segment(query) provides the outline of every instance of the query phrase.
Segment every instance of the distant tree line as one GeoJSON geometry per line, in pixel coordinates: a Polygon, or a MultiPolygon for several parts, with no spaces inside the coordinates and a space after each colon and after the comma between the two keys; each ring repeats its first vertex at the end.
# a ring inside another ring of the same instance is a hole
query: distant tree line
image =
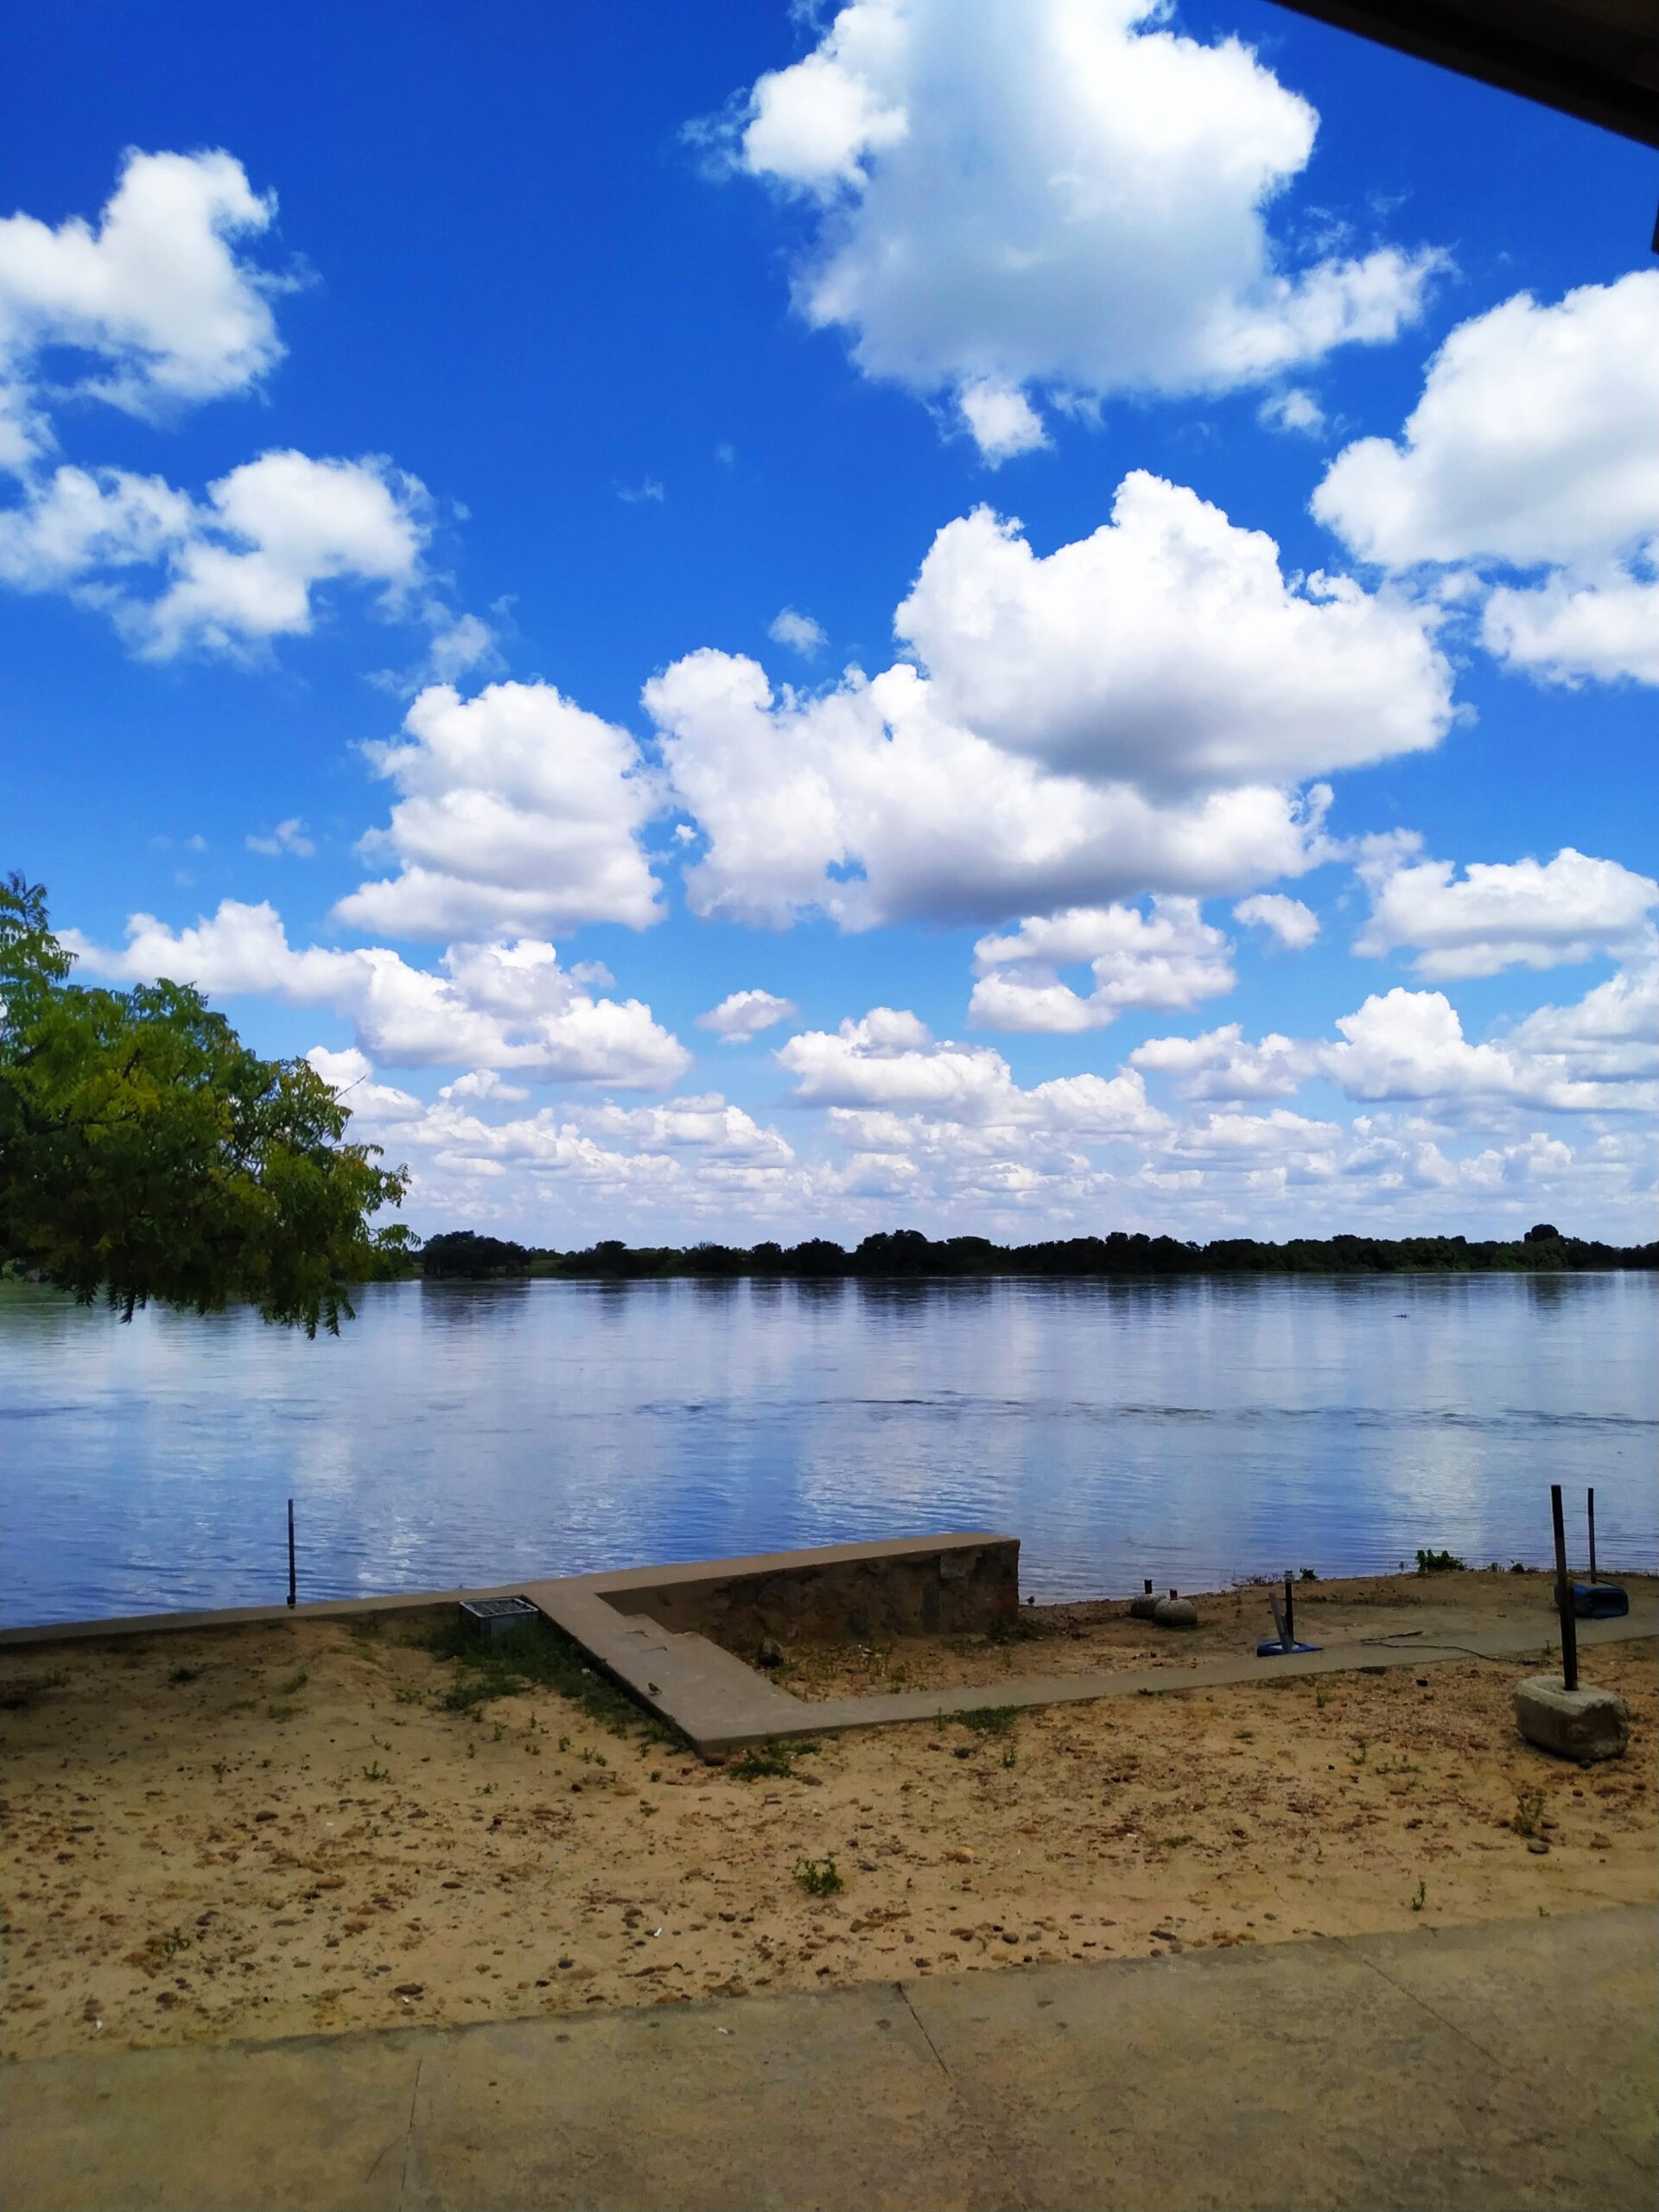
{"type": "Polygon", "coordinates": [[[1383,1239],[1350,1235],[1274,1243],[1238,1237],[1199,1243],[1127,1231],[1006,1247],[970,1235],[937,1241],[913,1229],[872,1234],[853,1249],[819,1237],[786,1247],[767,1241],[746,1249],[707,1242],[690,1247],[634,1247],[610,1239],[569,1254],[464,1230],[432,1236],[409,1263],[429,1278],[479,1279],[523,1277],[624,1281],[688,1277],[826,1278],[1152,1277],[1243,1274],[1356,1274],[1513,1271],[1554,1273],[1594,1269],[1652,1269],[1659,1266],[1659,1243],[1626,1249],[1564,1235],[1550,1224],[1538,1224],[1516,1241],[1478,1241],[1454,1236],[1383,1239]]]}

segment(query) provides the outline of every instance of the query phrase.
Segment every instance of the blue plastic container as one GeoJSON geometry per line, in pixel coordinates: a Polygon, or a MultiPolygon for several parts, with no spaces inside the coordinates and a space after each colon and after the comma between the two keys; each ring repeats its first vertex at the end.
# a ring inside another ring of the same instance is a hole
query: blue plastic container
{"type": "Polygon", "coordinates": [[[1592,1619],[1602,1619],[1624,1617],[1630,1612],[1627,1592],[1622,1586],[1597,1582],[1573,1585],[1573,1611],[1579,1618],[1592,1619]]]}

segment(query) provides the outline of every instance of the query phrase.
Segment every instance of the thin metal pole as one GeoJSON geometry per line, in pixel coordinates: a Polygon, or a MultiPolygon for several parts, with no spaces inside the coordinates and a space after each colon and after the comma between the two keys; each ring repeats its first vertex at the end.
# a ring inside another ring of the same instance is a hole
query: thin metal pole
{"type": "Polygon", "coordinates": [[[294,1503],[291,1497],[287,1502],[288,1584],[287,1605],[291,1608],[296,1605],[296,1554],[294,1503]]]}
{"type": "Polygon", "coordinates": [[[1598,1580],[1595,1525],[1595,1492],[1592,1485],[1587,1491],[1588,1541],[1589,1548],[1589,1579],[1593,1585],[1598,1580]]]}
{"type": "Polygon", "coordinates": [[[1284,1606],[1287,1647],[1294,1649],[1295,1642],[1295,1633],[1292,1578],[1287,1572],[1284,1579],[1284,1606]]]}
{"type": "Polygon", "coordinates": [[[1564,1688],[1571,1693],[1578,1688],[1578,1662],[1575,1620],[1567,1567],[1561,1488],[1560,1484],[1551,1485],[1553,1528],[1555,1555],[1557,1601],[1561,1630],[1564,1688]]]}

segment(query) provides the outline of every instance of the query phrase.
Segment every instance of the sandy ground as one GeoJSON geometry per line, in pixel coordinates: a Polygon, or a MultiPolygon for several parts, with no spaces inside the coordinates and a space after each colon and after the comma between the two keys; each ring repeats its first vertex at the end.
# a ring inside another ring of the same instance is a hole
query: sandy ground
{"type": "MultiPolygon", "coordinates": [[[[1249,1585],[1199,1598],[1198,1627],[1171,1630],[1128,1618],[1122,1600],[1022,1608],[1010,1634],[1000,1637],[903,1637],[872,1643],[800,1644],[789,1648],[776,1679],[794,1695],[814,1700],[1095,1672],[1192,1667],[1207,1660],[1252,1655],[1258,1640],[1275,1634],[1267,1586],[1249,1585]]],[[[1402,1650],[1416,1642],[1453,1641],[1470,1628],[1536,1627],[1541,1643],[1556,1634],[1553,1573],[1468,1571],[1293,1583],[1297,1639],[1326,1648],[1385,1639],[1402,1650]]],[[[1659,1578],[1621,1575],[1633,1603],[1654,1594],[1659,1578]]],[[[734,1645],[751,1662],[755,1652],[734,1645]]]]}
{"type": "Polygon", "coordinates": [[[414,1643],[406,1615],[368,1633],[321,1621],[5,1653],[0,1660],[0,1748],[4,1757],[3,2046],[7,2056],[347,2029],[410,2019],[461,2021],[956,1970],[1544,1914],[1655,1896],[1659,1690],[1651,1643],[1595,1653],[1588,1673],[1630,1699],[1637,1731],[1626,1760],[1586,1771],[1529,1750],[1514,1733],[1509,1690],[1528,1665],[1465,1662],[1045,1710],[997,1734],[950,1724],[840,1736],[776,1777],[711,1769],[639,1732],[619,1738],[553,1691],[500,1698],[474,1716],[442,1707],[454,1669],[414,1643]],[[795,1870],[833,1859],[840,1893],[806,1895],[795,1870]]]}

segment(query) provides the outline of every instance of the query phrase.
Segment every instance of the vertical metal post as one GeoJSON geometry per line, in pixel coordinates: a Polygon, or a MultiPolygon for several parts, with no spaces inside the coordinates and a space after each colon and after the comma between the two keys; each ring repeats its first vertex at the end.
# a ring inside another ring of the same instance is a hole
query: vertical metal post
{"type": "Polygon", "coordinates": [[[290,1497],[287,1503],[288,1584],[287,1605],[291,1608],[296,1605],[296,1553],[294,1503],[290,1497]]]}
{"type": "Polygon", "coordinates": [[[1598,1580],[1595,1524],[1594,1489],[1592,1485],[1587,1491],[1588,1541],[1589,1553],[1589,1579],[1592,1585],[1598,1580]]]}
{"type": "Polygon", "coordinates": [[[1296,1641],[1294,1607],[1292,1576],[1287,1573],[1284,1579],[1284,1606],[1287,1643],[1288,1649],[1294,1649],[1296,1641]]]}
{"type": "Polygon", "coordinates": [[[1564,1688],[1571,1693],[1579,1688],[1575,1618],[1573,1607],[1571,1586],[1567,1576],[1561,1491],[1560,1484],[1551,1485],[1553,1528],[1556,1567],[1556,1592],[1561,1633],[1564,1688]]]}

